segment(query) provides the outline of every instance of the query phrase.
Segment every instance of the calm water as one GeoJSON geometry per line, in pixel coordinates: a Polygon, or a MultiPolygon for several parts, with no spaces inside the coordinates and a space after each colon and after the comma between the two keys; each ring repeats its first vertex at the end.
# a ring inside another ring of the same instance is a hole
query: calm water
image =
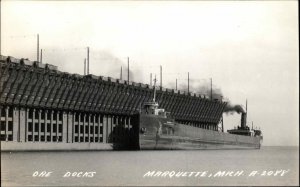
{"type": "Polygon", "coordinates": [[[184,186],[191,185],[217,185],[221,186],[228,185],[299,185],[299,147],[264,147],[260,150],[216,150],[194,151],[123,151],[119,152],[113,151],[87,152],[34,152],[8,153],[1,153],[1,186],[77,186],[128,185],[132,186],[149,185],[180,185],[184,186]],[[86,177],[93,175],[90,173],[86,174],[86,176],[78,175],[82,177],[63,177],[67,172],[96,172],[93,177],[86,177]],[[40,174],[43,171],[52,172],[49,177],[32,177],[37,170],[40,174]],[[149,171],[155,171],[157,176],[143,176],[149,171]],[[228,172],[227,176],[223,176],[218,171],[223,171],[228,172]],[[156,171],[165,172],[164,177],[156,171]],[[270,176],[264,175],[264,171],[267,171],[270,176]],[[255,176],[248,176],[256,172],[255,176]],[[283,174],[282,170],[288,171],[283,174]],[[273,175],[278,171],[276,176],[273,175]]]}

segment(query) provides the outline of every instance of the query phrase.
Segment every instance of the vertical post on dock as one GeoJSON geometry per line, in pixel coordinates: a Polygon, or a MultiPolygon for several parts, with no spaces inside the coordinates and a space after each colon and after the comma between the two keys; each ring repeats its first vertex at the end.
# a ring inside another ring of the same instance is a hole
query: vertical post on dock
{"type": "Polygon", "coordinates": [[[84,75],[86,75],[86,57],[84,60],[84,75]]]}
{"type": "Polygon", "coordinates": [[[87,47],[87,74],[89,74],[89,47],[87,47]]]}
{"type": "Polygon", "coordinates": [[[129,76],[129,71],[130,73],[129,66],[129,57],[127,57],[127,63],[128,69],[127,67],[128,71],[128,74],[127,79],[129,85],[129,79],[130,81],[129,76]]]}
{"type": "Polygon", "coordinates": [[[211,95],[210,93],[211,97],[211,100],[213,100],[212,95],[212,78],[210,78],[211,82],[210,80],[211,86],[211,95]]]}
{"type": "Polygon", "coordinates": [[[40,61],[42,64],[42,59],[43,49],[41,49],[41,50],[40,54],[41,52],[40,57],[40,61]]]}
{"type": "Polygon", "coordinates": [[[188,94],[189,92],[189,71],[188,73],[188,94]]]}
{"type": "Polygon", "coordinates": [[[121,65],[120,76],[120,80],[122,80],[122,67],[121,65]]]}
{"type": "MultiPolygon", "coordinates": [[[[223,114],[222,112],[222,117],[221,121],[222,125],[222,132],[224,132],[224,123],[223,118],[223,114]]],[[[223,96],[221,96],[221,103],[223,102],[222,99],[223,101],[223,96]]]]}
{"type": "Polygon", "coordinates": [[[39,61],[39,34],[37,34],[37,61],[39,61]]]}

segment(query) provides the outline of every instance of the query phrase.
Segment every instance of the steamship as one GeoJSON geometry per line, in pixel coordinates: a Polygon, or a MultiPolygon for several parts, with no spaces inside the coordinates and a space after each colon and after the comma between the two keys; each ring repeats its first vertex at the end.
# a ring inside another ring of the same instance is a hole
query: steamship
{"type": "Polygon", "coordinates": [[[26,59],[18,59],[8,56],[0,56],[0,130],[1,151],[28,151],[91,150],[132,149],[136,150],[155,149],[259,149],[262,141],[262,131],[247,127],[247,111],[242,113],[240,126],[225,133],[219,126],[227,103],[222,101],[209,99],[202,95],[189,93],[171,89],[159,88],[155,85],[142,84],[104,76],[71,74],[59,71],[56,66],[26,59]]]}
{"type": "Polygon", "coordinates": [[[236,129],[228,130],[228,134],[220,131],[208,130],[175,122],[175,120],[169,117],[169,113],[159,107],[158,103],[155,100],[155,95],[156,91],[154,86],[154,97],[152,102],[145,103],[142,110],[141,109],[139,128],[140,129],[139,136],[139,149],[191,149],[189,150],[196,149],[258,149],[261,147],[262,137],[262,132],[259,130],[250,129],[246,124],[247,112],[242,111],[241,120],[241,125],[236,129]]]}
{"type": "Polygon", "coordinates": [[[247,113],[242,113],[241,125],[236,129],[228,130],[228,133],[217,131],[204,129],[183,124],[177,123],[173,119],[168,117],[168,113],[163,109],[158,108],[158,103],[154,101],[152,102],[145,103],[144,107],[140,116],[139,149],[259,149],[263,138],[261,130],[250,129],[246,124],[246,117],[247,113]]]}

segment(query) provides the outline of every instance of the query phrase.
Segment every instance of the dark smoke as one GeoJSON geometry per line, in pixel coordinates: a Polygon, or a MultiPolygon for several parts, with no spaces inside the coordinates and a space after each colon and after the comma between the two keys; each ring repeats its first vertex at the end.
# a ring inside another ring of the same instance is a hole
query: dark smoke
{"type": "MultiPolygon", "coordinates": [[[[119,58],[115,56],[110,52],[106,50],[100,50],[102,51],[91,52],[90,57],[91,55],[93,65],[97,67],[99,72],[98,75],[101,75],[111,77],[116,79],[120,79],[121,65],[122,67],[122,78],[123,80],[127,80],[128,73],[127,64],[127,57],[119,58]]],[[[139,72],[133,72],[131,68],[128,69],[130,69],[129,74],[130,81],[135,81],[135,79],[139,77],[139,72]]],[[[132,67],[132,64],[129,65],[132,67]]]]}
{"type": "Polygon", "coordinates": [[[199,93],[205,95],[210,98],[212,95],[212,99],[215,99],[222,100],[223,96],[221,89],[213,87],[212,90],[209,86],[205,85],[203,85],[196,87],[195,90],[198,94],[199,93]]]}
{"type": "MultiPolygon", "coordinates": [[[[190,79],[189,84],[189,92],[193,93],[197,93],[203,95],[204,95],[208,98],[210,98],[212,96],[213,99],[216,99],[221,100],[223,96],[221,89],[215,87],[217,86],[213,85],[212,90],[212,94],[211,93],[210,81],[208,80],[201,80],[201,81],[194,79],[190,79]]],[[[178,90],[185,91],[187,92],[188,90],[188,85],[187,80],[178,80],[178,84],[177,86],[178,90]]],[[[168,82],[166,85],[167,88],[175,89],[176,85],[175,81],[173,82],[168,82]]]]}
{"type": "Polygon", "coordinates": [[[228,103],[225,108],[224,111],[225,113],[229,113],[231,114],[235,112],[239,113],[237,114],[244,113],[245,113],[245,111],[241,105],[233,105],[230,103],[228,103]]]}

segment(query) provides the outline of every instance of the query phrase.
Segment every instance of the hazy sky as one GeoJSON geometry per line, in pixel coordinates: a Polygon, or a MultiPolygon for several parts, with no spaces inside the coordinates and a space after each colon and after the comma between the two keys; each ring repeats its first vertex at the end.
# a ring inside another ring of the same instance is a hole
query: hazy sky
{"type": "MultiPolygon", "coordinates": [[[[133,74],[133,81],[138,82],[149,83],[150,72],[159,76],[159,65],[163,67],[163,87],[175,88],[175,79],[178,79],[178,88],[182,90],[186,89],[187,81],[187,72],[190,72],[191,84],[192,91],[200,92],[202,87],[209,87],[209,81],[212,77],[214,88],[221,90],[224,97],[234,104],[245,104],[246,97],[248,101],[248,125],[253,121],[255,126],[260,126],[264,136],[264,145],[299,145],[299,96],[298,9],[298,1],[251,1],[247,2],[235,1],[191,1],[187,2],[177,1],[172,2],[162,1],[149,2],[145,1],[105,2],[91,1],[87,2],[73,1],[56,2],[52,1],[41,2],[37,1],[15,1],[11,2],[1,1],[1,54],[22,58],[36,59],[36,33],[40,34],[40,46],[43,50],[43,62],[57,65],[61,71],[83,74],[83,62],[86,55],[86,47],[90,46],[90,73],[119,78],[121,65],[126,70],[128,55],[133,74]]],[[[225,129],[232,128],[240,123],[240,115],[225,115],[225,129]]],[[[124,72],[124,78],[128,75],[124,72]]]]}

